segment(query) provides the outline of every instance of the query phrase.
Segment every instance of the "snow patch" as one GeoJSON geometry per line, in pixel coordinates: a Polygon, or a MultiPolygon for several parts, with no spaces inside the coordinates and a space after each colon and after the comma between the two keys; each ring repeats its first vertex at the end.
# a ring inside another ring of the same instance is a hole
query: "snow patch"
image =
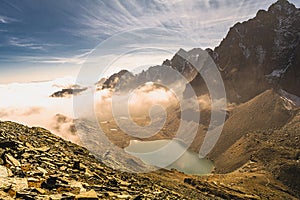
{"type": "Polygon", "coordinates": [[[256,49],[256,53],[258,60],[259,65],[262,65],[264,61],[266,54],[266,52],[261,45],[258,45],[256,49]]]}
{"type": "Polygon", "coordinates": [[[239,43],[239,47],[243,49],[243,54],[247,59],[251,56],[251,52],[249,48],[248,48],[244,45],[245,44],[239,43]]]}
{"type": "Polygon", "coordinates": [[[243,54],[247,59],[251,56],[251,52],[248,48],[244,50],[246,51],[243,52],[243,54]]]}
{"type": "Polygon", "coordinates": [[[287,101],[291,103],[295,106],[300,107],[300,97],[297,96],[293,94],[289,93],[286,91],[281,89],[279,92],[282,98],[287,101]]]}
{"type": "Polygon", "coordinates": [[[286,68],[282,69],[277,69],[275,70],[271,73],[265,76],[268,78],[273,78],[271,77],[276,78],[281,78],[282,74],[283,76],[287,70],[290,66],[289,64],[286,68]]]}
{"type": "Polygon", "coordinates": [[[217,52],[213,52],[213,59],[216,60],[218,59],[219,55],[217,52]]]}
{"type": "Polygon", "coordinates": [[[234,29],[238,35],[242,38],[245,36],[243,35],[242,35],[238,29],[238,28],[235,27],[234,29]]]}

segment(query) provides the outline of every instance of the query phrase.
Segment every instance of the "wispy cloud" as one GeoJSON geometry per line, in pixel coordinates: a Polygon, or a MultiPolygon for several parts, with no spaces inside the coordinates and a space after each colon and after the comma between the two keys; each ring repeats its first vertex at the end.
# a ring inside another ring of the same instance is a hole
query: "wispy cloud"
{"type": "Polygon", "coordinates": [[[52,47],[62,46],[61,44],[51,43],[40,43],[35,41],[34,39],[30,38],[26,38],[10,37],[8,40],[8,44],[11,46],[17,47],[30,49],[35,50],[47,50],[52,47]]]}
{"type": "Polygon", "coordinates": [[[32,62],[42,63],[51,64],[74,64],[79,65],[84,63],[84,58],[76,57],[77,56],[73,57],[42,57],[34,58],[33,57],[32,62]]]}
{"type": "Polygon", "coordinates": [[[23,39],[15,37],[11,37],[8,42],[11,46],[26,48],[34,50],[45,50],[45,46],[47,46],[47,44],[42,44],[44,45],[36,43],[35,43],[30,39],[23,39]]]}
{"type": "Polygon", "coordinates": [[[0,23],[7,23],[7,22],[4,18],[0,17],[0,23]]]}
{"type": "Polygon", "coordinates": [[[12,18],[6,16],[0,15],[0,24],[6,24],[19,21],[19,20],[12,18]]]}
{"type": "Polygon", "coordinates": [[[84,53],[81,53],[74,56],[67,56],[63,57],[57,56],[15,56],[11,58],[11,57],[6,58],[0,57],[1,60],[4,60],[18,62],[36,63],[53,64],[67,64],[80,65],[84,63],[86,58],[90,53],[93,50],[85,50],[84,53]]]}
{"type": "MultiPolygon", "coordinates": [[[[259,9],[266,9],[276,0],[156,0],[149,0],[145,1],[135,0],[126,1],[120,0],[98,0],[92,2],[88,0],[76,1],[46,1],[42,4],[37,4],[35,0],[19,1],[0,0],[0,64],[11,64],[22,68],[39,65],[49,67],[61,66],[65,64],[70,66],[81,65],[84,61],[89,50],[80,53],[80,49],[90,49],[123,32],[144,28],[161,28],[179,33],[185,37],[180,41],[193,40],[193,47],[205,48],[217,46],[226,35],[230,27],[237,22],[241,22],[253,17],[259,9]]],[[[146,36],[155,36],[155,34],[144,33],[136,39],[142,38],[137,42],[132,42],[134,38],[129,38],[115,42],[115,47],[110,44],[104,49],[106,54],[118,55],[118,51],[111,52],[110,49],[120,49],[124,47],[130,50],[136,47],[141,48],[142,40],[148,40],[147,46],[162,47],[161,41],[153,41],[146,36]],[[128,47],[128,43],[134,47],[128,47]]],[[[166,38],[160,37],[164,42],[163,47],[169,49],[168,44],[173,44],[178,34],[166,38]]],[[[300,7],[300,0],[289,0],[300,7]]],[[[188,49],[187,45],[179,46],[188,49]]],[[[102,65],[96,62],[97,66],[102,65]]]]}
{"type": "Polygon", "coordinates": [[[80,65],[83,64],[85,62],[86,58],[91,52],[93,50],[87,50],[86,52],[70,57],[40,57],[34,60],[33,62],[47,63],[50,64],[67,64],[65,63],[72,64],[80,65]]]}
{"type": "Polygon", "coordinates": [[[81,37],[87,37],[97,39],[104,35],[108,37],[120,32],[143,27],[161,27],[180,32],[184,34],[189,38],[193,38],[201,47],[213,47],[217,45],[225,35],[230,26],[234,25],[237,21],[243,21],[254,16],[258,10],[267,8],[274,0],[267,0],[262,2],[258,0],[249,1],[231,0],[202,0],[198,1],[192,0],[172,0],[164,1],[160,0],[144,1],[132,0],[134,1],[126,1],[116,0],[114,1],[101,1],[92,5],[86,4],[81,4],[80,11],[77,16],[73,16],[73,22],[77,25],[78,29],[74,31],[70,29],[69,32],[74,35],[81,37]]]}

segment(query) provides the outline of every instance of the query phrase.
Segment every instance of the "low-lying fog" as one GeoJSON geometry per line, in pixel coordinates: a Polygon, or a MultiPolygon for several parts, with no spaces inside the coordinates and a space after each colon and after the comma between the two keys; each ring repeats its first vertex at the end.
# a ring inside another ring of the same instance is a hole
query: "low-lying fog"
{"type": "Polygon", "coordinates": [[[57,79],[50,81],[42,82],[18,83],[4,84],[0,85],[0,120],[5,121],[12,121],[24,124],[30,126],[41,126],[66,139],[71,141],[78,142],[78,139],[71,128],[73,115],[73,102],[72,98],[54,98],[48,97],[53,93],[67,87],[74,82],[74,78],[66,77],[66,78],[57,79]],[[68,117],[66,119],[62,116],[68,117]]]}
{"type": "MultiPolygon", "coordinates": [[[[59,98],[49,97],[55,92],[60,91],[65,88],[70,88],[70,86],[74,85],[75,79],[71,77],[66,77],[49,81],[41,82],[0,84],[0,120],[5,121],[12,121],[31,126],[38,126],[43,127],[68,140],[79,143],[79,139],[75,133],[75,128],[73,122],[74,117],[73,100],[72,96],[58,97],[59,98]]],[[[154,105],[160,105],[165,108],[177,103],[177,99],[171,91],[161,87],[155,87],[150,82],[142,87],[135,90],[129,98],[129,109],[131,116],[136,117],[140,115],[144,115],[149,113],[149,109],[154,105]]],[[[96,91],[95,96],[95,112],[100,122],[101,121],[111,119],[112,115],[112,93],[109,89],[96,91]]],[[[122,101],[122,96],[119,96],[117,101],[122,101]]],[[[84,95],[84,92],[80,94],[84,95]]]]}

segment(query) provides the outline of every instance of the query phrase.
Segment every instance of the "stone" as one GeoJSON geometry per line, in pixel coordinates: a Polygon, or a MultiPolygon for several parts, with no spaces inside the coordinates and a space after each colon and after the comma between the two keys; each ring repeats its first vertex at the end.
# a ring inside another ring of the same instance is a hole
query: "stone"
{"type": "Polygon", "coordinates": [[[68,168],[65,166],[61,166],[60,169],[60,171],[64,171],[68,168]]]}
{"type": "Polygon", "coordinates": [[[3,157],[4,153],[5,155],[6,150],[1,148],[0,149],[0,157],[3,157]]]}
{"type": "Polygon", "coordinates": [[[134,196],[134,200],[140,200],[144,199],[144,195],[141,194],[135,197],[134,196]]]}
{"type": "Polygon", "coordinates": [[[2,159],[5,152],[5,150],[0,148],[0,165],[4,165],[5,163],[3,159],[2,159]]]}
{"type": "Polygon", "coordinates": [[[49,198],[51,200],[61,200],[62,198],[62,194],[52,194],[54,195],[50,195],[49,198]]]}
{"type": "Polygon", "coordinates": [[[130,196],[132,195],[123,194],[115,196],[119,199],[132,199],[132,196],[130,196]]]}
{"type": "Polygon", "coordinates": [[[65,200],[74,200],[75,199],[75,195],[69,192],[64,193],[62,194],[62,198],[60,199],[65,200]]]}
{"type": "Polygon", "coordinates": [[[4,178],[8,177],[8,175],[7,168],[4,166],[0,165],[0,178],[4,178]]]}
{"type": "Polygon", "coordinates": [[[14,176],[24,178],[26,176],[24,172],[22,171],[20,167],[11,167],[12,171],[14,175],[14,176]]]}
{"type": "Polygon", "coordinates": [[[31,164],[27,163],[28,164],[23,164],[22,163],[21,168],[23,172],[27,172],[31,170],[31,164]]]}
{"type": "Polygon", "coordinates": [[[31,157],[32,155],[29,153],[26,152],[21,155],[23,157],[21,158],[27,159],[31,157]]]}
{"type": "Polygon", "coordinates": [[[80,163],[79,166],[79,170],[84,171],[85,172],[87,168],[84,164],[80,163]]]}
{"type": "Polygon", "coordinates": [[[5,157],[7,162],[12,164],[13,166],[17,167],[21,167],[21,163],[19,161],[9,154],[5,154],[5,157]]]}
{"type": "Polygon", "coordinates": [[[41,157],[39,158],[43,161],[52,162],[53,160],[53,159],[46,157],[41,157]]]}
{"type": "Polygon", "coordinates": [[[109,191],[104,194],[108,197],[117,197],[117,194],[113,192],[112,192],[109,191]]]}
{"type": "Polygon", "coordinates": [[[49,168],[54,169],[55,169],[55,165],[50,162],[44,161],[43,163],[49,167],[49,168]]]}
{"type": "Polygon", "coordinates": [[[27,143],[26,141],[25,146],[32,150],[35,148],[28,142],[27,143]]]}
{"type": "Polygon", "coordinates": [[[127,181],[120,180],[120,185],[123,186],[128,186],[132,183],[125,182],[127,181]]]}
{"type": "Polygon", "coordinates": [[[89,190],[91,191],[81,193],[75,196],[75,200],[97,200],[99,199],[97,193],[93,190],[89,190]]]}
{"type": "Polygon", "coordinates": [[[45,152],[49,151],[51,149],[49,147],[45,146],[39,148],[35,148],[36,151],[45,152]]]}
{"type": "Polygon", "coordinates": [[[74,187],[69,186],[71,185],[63,184],[58,184],[56,190],[57,192],[63,194],[69,192],[69,193],[78,194],[80,193],[80,188],[74,187]]]}
{"type": "Polygon", "coordinates": [[[12,197],[16,195],[16,193],[23,190],[24,189],[28,188],[28,186],[26,178],[6,178],[4,179],[0,179],[1,181],[1,185],[10,185],[10,187],[8,191],[8,192],[12,197]]]}
{"type": "Polygon", "coordinates": [[[92,172],[87,168],[85,171],[85,176],[90,177],[92,177],[94,175],[93,172],[92,172]]]}
{"type": "Polygon", "coordinates": [[[43,179],[33,178],[31,177],[27,179],[28,185],[29,187],[40,188],[42,184],[44,181],[43,179]]]}
{"type": "Polygon", "coordinates": [[[76,160],[74,160],[73,169],[81,170],[80,169],[80,161],[76,160]]]}
{"type": "Polygon", "coordinates": [[[1,140],[0,143],[0,148],[11,148],[15,146],[16,145],[15,142],[6,140],[1,140]]]}
{"type": "Polygon", "coordinates": [[[22,190],[17,192],[16,193],[16,198],[29,200],[35,200],[35,199],[34,197],[38,195],[35,193],[29,192],[31,191],[22,190]]]}
{"type": "Polygon", "coordinates": [[[190,178],[185,178],[184,181],[184,183],[194,186],[195,186],[195,184],[194,179],[190,178]]]}
{"type": "Polygon", "coordinates": [[[39,167],[37,167],[37,170],[41,172],[45,175],[48,174],[48,171],[43,168],[39,167]]]}
{"type": "Polygon", "coordinates": [[[9,177],[13,177],[14,175],[12,171],[8,168],[7,167],[7,172],[9,177]]]}
{"type": "Polygon", "coordinates": [[[56,166],[60,167],[64,167],[64,163],[60,162],[59,163],[56,159],[54,162],[56,166]]]}
{"type": "Polygon", "coordinates": [[[114,178],[113,178],[109,180],[108,183],[109,185],[114,186],[118,186],[118,181],[114,178]]]}
{"type": "Polygon", "coordinates": [[[57,184],[57,177],[55,176],[49,176],[47,180],[41,184],[41,187],[44,188],[51,190],[57,187],[56,182],[57,184]]]}
{"type": "Polygon", "coordinates": [[[0,178],[0,190],[6,191],[6,192],[11,188],[13,183],[9,181],[9,179],[4,178],[0,178]]]}
{"type": "Polygon", "coordinates": [[[13,198],[7,193],[3,191],[0,191],[0,195],[1,199],[6,200],[13,200],[13,198]]]}
{"type": "Polygon", "coordinates": [[[42,195],[46,193],[46,191],[44,189],[40,188],[36,188],[33,190],[40,194],[42,194],[42,195]]]}
{"type": "Polygon", "coordinates": [[[65,184],[69,184],[69,180],[67,180],[67,179],[63,177],[60,177],[58,178],[61,183],[65,184]]]}
{"type": "Polygon", "coordinates": [[[82,183],[74,180],[73,180],[69,183],[71,188],[79,188],[79,193],[83,193],[87,191],[86,190],[83,186],[82,183]]]}

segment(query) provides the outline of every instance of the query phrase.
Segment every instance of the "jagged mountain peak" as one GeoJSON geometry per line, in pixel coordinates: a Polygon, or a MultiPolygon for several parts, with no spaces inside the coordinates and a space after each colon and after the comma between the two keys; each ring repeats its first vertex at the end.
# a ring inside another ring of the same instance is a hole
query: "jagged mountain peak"
{"type": "Polygon", "coordinates": [[[116,73],[115,73],[108,78],[106,80],[105,78],[98,81],[97,86],[100,89],[115,88],[116,86],[120,81],[121,80],[128,80],[134,77],[134,75],[130,72],[127,70],[122,70],[116,73]]]}
{"type": "Polygon", "coordinates": [[[291,14],[297,10],[298,10],[295,6],[295,5],[286,0],[278,0],[277,2],[273,4],[269,7],[268,12],[274,13],[278,12],[283,13],[290,15],[291,14]]]}
{"type": "MultiPolygon", "coordinates": [[[[282,89],[290,93],[300,96],[300,72],[299,68],[300,60],[300,10],[286,0],[280,0],[270,6],[268,10],[260,10],[254,18],[244,22],[235,24],[230,30],[219,46],[213,50],[209,49],[203,50],[199,48],[195,48],[189,51],[183,49],[179,49],[172,59],[165,60],[162,64],[178,71],[189,81],[195,79],[192,83],[196,92],[202,94],[206,93],[205,87],[202,86],[204,83],[193,66],[203,60],[202,56],[205,51],[212,56],[222,75],[225,84],[228,100],[234,102],[245,102],[266,90],[271,88],[282,89]]],[[[127,89],[149,81],[159,81],[172,82],[171,77],[166,75],[166,69],[160,66],[154,66],[139,74],[135,75],[126,76],[121,84],[119,84],[121,89],[127,89]]],[[[108,86],[103,88],[114,88],[124,74],[122,71],[115,74],[104,82],[108,86]]]]}
{"type": "Polygon", "coordinates": [[[280,0],[270,6],[268,10],[260,10],[254,18],[244,22],[235,24],[229,31],[227,35],[220,44],[214,51],[210,53],[214,59],[222,74],[226,87],[228,96],[230,101],[240,102],[244,102],[252,98],[267,89],[274,88],[284,89],[293,94],[300,95],[299,67],[300,43],[300,10],[286,0],[280,0]]]}

